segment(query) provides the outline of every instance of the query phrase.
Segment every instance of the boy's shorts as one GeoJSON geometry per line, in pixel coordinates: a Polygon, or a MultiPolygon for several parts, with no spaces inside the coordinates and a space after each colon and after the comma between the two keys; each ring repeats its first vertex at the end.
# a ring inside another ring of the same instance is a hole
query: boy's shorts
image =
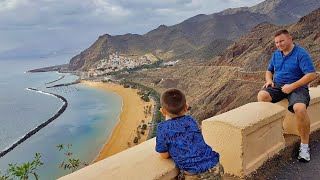
{"type": "Polygon", "coordinates": [[[223,166],[219,163],[213,167],[202,173],[196,174],[190,173],[186,171],[182,170],[180,170],[180,173],[178,177],[178,180],[219,180],[223,179],[224,171],[224,170],[223,166]]]}
{"type": "Polygon", "coordinates": [[[272,98],[272,103],[275,103],[280,101],[285,98],[287,98],[289,103],[288,104],[288,110],[294,114],[293,105],[297,103],[302,103],[306,105],[307,108],[309,106],[310,98],[309,92],[308,88],[304,87],[300,87],[294,90],[289,94],[287,94],[283,93],[281,89],[284,85],[282,84],[274,83],[274,87],[270,86],[264,89],[263,90],[267,91],[270,95],[272,98]]]}

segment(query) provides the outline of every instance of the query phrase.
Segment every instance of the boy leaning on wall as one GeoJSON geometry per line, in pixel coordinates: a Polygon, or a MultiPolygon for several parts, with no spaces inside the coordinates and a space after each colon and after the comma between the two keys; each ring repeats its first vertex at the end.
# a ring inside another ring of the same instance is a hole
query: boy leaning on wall
{"type": "Polygon", "coordinates": [[[219,180],[223,178],[224,171],[219,162],[219,154],[211,149],[212,148],[206,144],[199,128],[196,122],[192,116],[186,114],[188,107],[186,103],[186,98],[183,92],[177,89],[168,89],[162,94],[160,99],[161,107],[160,112],[166,117],[166,121],[159,123],[156,135],[156,151],[159,152],[162,158],[167,158],[172,157],[176,165],[181,170],[178,179],[184,179],[188,180],[195,179],[212,179],[219,180]]]}

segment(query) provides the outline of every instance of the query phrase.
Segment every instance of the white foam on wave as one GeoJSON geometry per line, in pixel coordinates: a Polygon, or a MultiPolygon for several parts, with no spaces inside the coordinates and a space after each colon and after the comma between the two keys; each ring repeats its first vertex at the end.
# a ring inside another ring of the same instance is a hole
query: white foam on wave
{"type": "Polygon", "coordinates": [[[53,94],[46,92],[42,92],[44,91],[34,89],[26,88],[27,90],[32,91],[39,92],[39,93],[51,96],[58,98],[59,97],[57,97],[53,94]]]}

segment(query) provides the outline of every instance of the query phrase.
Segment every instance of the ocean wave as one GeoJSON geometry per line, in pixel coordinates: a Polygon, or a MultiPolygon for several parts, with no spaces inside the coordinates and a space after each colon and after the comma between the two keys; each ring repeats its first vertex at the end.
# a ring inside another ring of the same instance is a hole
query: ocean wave
{"type": "Polygon", "coordinates": [[[47,83],[44,84],[50,84],[58,81],[64,78],[66,76],[64,75],[61,76],[57,79],[49,82],[47,83]]]}

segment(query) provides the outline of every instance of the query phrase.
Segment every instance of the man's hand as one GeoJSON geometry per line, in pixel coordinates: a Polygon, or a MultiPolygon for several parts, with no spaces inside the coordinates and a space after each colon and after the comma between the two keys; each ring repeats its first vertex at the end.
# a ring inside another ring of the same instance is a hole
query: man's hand
{"type": "Polygon", "coordinates": [[[274,87],[274,82],[272,81],[267,81],[263,86],[261,89],[268,88],[266,87],[270,86],[274,87]]]}
{"type": "Polygon", "coordinates": [[[294,89],[294,87],[290,84],[285,84],[282,88],[282,92],[286,94],[287,94],[291,93],[294,89]]]}

